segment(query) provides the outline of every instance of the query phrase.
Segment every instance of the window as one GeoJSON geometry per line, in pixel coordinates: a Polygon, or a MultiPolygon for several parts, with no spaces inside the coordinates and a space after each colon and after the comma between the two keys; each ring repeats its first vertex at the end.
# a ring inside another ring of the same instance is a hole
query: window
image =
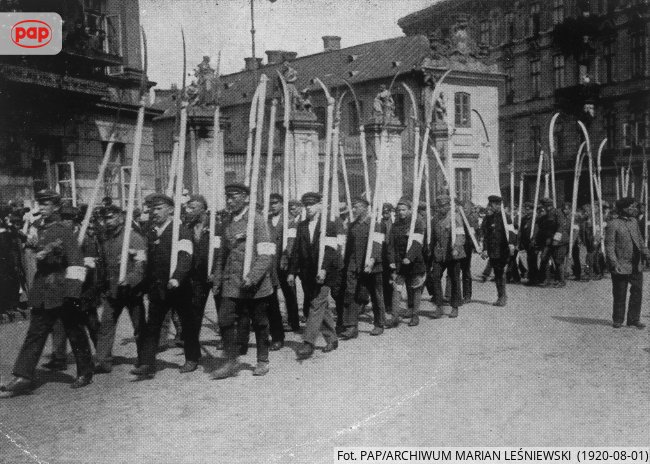
{"type": "Polygon", "coordinates": [[[315,107],[314,110],[315,116],[316,114],[317,121],[320,125],[318,131],[318,135],[319,139],[324,139],[326,135],[327,119],[327,113],[326,108],[322,107],[315,107]]]}
{"type": "Polygon", "coordinates": [[[393,94],[393,98],[395,106],[394,112],[396,117],[401,123],[406,124],[405,111],[404,98],[404,94],[393,94]]]}
{"type": "Polygon", "coordinates": [[[646,59],[646,36],[642,33],[637,33],[631,36],[631,59],[631,65],[632,77],[641,77],[645,75],[646,59]]]}
{"type": "Polygon", "coordinates": [[[557,55],[553,57],[554,73],[554,84],[556,89],[562,89],[565,85],[565,57],[562,55],[557,55]]]}
{"type": "Polygon", "coordinates": [[[60,162],[55,164],[55,177],[56,181],[55,188],[57,192],[61,195],[62,202],[68,203],[75,207],[77,206],[76,193],[76,183],[74,162],[60,162]]]}
{"type": "Polygon", "coordinates": [[[480,22],[480,27],[479,44],[482,45],[489,45],[490,43],[490,26],[488,21],[486,20],[480,22]]]}
{"type": "Polygon", "coordinates": [[[514,15],[513,13],[509,13],[505,15],[506,31],[506,41],[507,43],[511,42],[515,40],[515,24],[514,15]]]}
{"type": "Polygon", "coordinates": [[[539,35],[540,31],[540,7],[539,3],[533,3],[530,7],[530,11],[528,25],[528,36],[535,36],[539,35]]]}
{"type": "Polygon", "coordinates": [[[510,65],[505,69],[506,73],[505,83],[506,103],[514,103],[514,66],[510,65]]]}
{"type": "Polygon", "coordinates": [[[537,159],[540,153],[541,147],[541,127],[538,125],[532,125],[530,135],[531,133],[531,151],[533,159],[537,159]]]}
{"type": "Polygon", "coordinates": [[[470,201],[472,200],[472,175],[470,168],[455,168],[455,183],[456,197],[463,202],[470,201]]]}
{"type": "Polygon", "coordinates": [[[605,129],[607,140],[607,148],[612,149],[616,148],[617,144],[617,130],[616,132],[617,122],[616,113],[613,111],[609,111],[605,116],[605,129]]]}
{"type": "Polygon", "coordinates": [[[496,46],[500,44],[502,39],[500,32],[500,18],[497,14],[493,14],[490,20],[490,46],[496,46]]]}
{"type": "Polygon", "coordinates": [[[540,80],[541,64],[539,59],[536,59],[530,62],[531,87],[532,93],[532,98],[538,98],[540,94],[540,80]]]}
{"type": "Polygon", "coordinates": [[[565,17],[564,0],[553,0],[553,24],[559,24],[563,22],[565,17]]]}
{"type": "Polygon", "coordinates": [[[636,136],[635,132],[636,126],[632,123],[623,123],[623,146],[626,148],[630,148],[636,144],[636,136]]]}
{"type": "Polygon", "coordinates": [[[612,83],[614,79],[613,77],[614,75],[615,55],[614,50],[615,50],[615,46],[614,42],[609,42],[603,45],[604,76],[603,80],[607,83],[612,83]]]}
{"type": "Polygon", "coordinates": [[[462,92],[455,93],[455,127],[471,127],[471,117],[470,94],[462,92]]]}
{"type": "Polygon", "coordinates": [[[348,133],[351,134],[356,134],[359,132],[359,128],[361,124],[361,118],[363,114],[363,101],[359,101],[359,110],[362,114],[358,114],[356,105],[354,101],[350,101],[348,105],[349,111],[349,116],[348,120],[349,124],[348,133]]]}

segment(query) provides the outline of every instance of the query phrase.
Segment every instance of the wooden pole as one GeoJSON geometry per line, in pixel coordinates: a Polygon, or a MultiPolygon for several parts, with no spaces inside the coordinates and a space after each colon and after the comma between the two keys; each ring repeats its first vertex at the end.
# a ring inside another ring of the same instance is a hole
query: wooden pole
{"type": "Polygon", "coordinates": [[[339,175],[338,171],[339,149],[339,130],[338,123],[335,122],[335,125],[333,129],[332,142],[332,175],[331,198],[330,220],[335,221],[338,215],[339,209],[339,200],[340,196],[339,187],[339,175]]]}
{"type": "Polygon", "coordinates": [[[519,184],[520,190],[519,196],[518,215],[518,228],[519,234],[521,234],[522,212],[523,212],[524,190],[524,175],[525,174],[521,173],[520,178],[520,186],[519,184]]]}
{"type": "MultiPolygon", "coordinates": [[[[533,211],[532,224],[534,225],[536,220],[538,204],[539,202],[539,194],[541,178],[541,174],[542,170],[544,156],[543,151],[540,154],[539,158],[537,174],[536,183],[535,193],[533,207],[533,211]]],[[[530,238],[533,239],[534,237],[534,227],[531,227],[530,238]]]]}
{"type": "Polygon", "coordinates": [[[178,142],[179,144],[178,136],[174,136],[173,146],[172,151],[171,159],[169,169],[167,186],[165,192],[167,196],[172,197],[174,193],[174,186],[178,160],[178,142]]]}
{"type": "Polygon", "coordinates": [[[353,216],[351,200],[352,200],[350,187],[349,180],[347,172],[346,162],[344,150],[344,145],[343,141],[339,141],[339,151],[341,164],[345,190],[346,198],[346,202],[348,209],[349,218],[351,223],[353,220],[353,216]]]}
{"type": "Polygon", "coordinates": [[[209,252],[208,253],[208,272],[210,276],[213,271],[213,266],[215,249],[221,247],[217,241],[216,230],[217,216],[218,212],[224,210],[226,206],[224,193],[225,189],[225,163],[223,149],[221,142],[220,113],[220,107],[216,106],[214,114],[213,131],[213,157],[211,201],[212,211],[210,218],[209,252]]]}
{"type": "Polygon", "coordinates": [[[510,177],[510,207],[511,211],[510,212],[511,222],[514,223],[515,205],[514,198],[515,200],[515,164],[514,149],[515,145],[513,140],[511,147],[511,154],[510,177]]]}
{"type": "Polygon", "coordinates": [[[263,209],[262,216],[266,221],[268,217],[270,208],[270,199],[272,183],[273,163],[274,141],[277,106],[278,102],[277,99],[273,99],[272,102],[269,120],[269,128],[268,145],[265,176],[264,187],[263,209]]]}
{"type": "MultiPolygon", "coordinates": [[[[253,154],[254,134],[256,134],[256,118],[259,114],[259,98],[260,86],[258,85],[252,99],[249,114],[249,121],[247,143],[247,147],[245,163],[244,180],[244,184],[250,187],[251,181],[250,177],[251,173],[252,159],[253,154]]],[[[263,101],[261,103],[263,107],[266,102],[263,101]]],[[[262,133],[262,130],[258,131],[262,133]]]]}
{"type": "Polygon", "coordinates": [[[554,164],[555,152],[556,152],[555,147],[554,131],[555,125],[557,119],[560,115],[559,111],[552,117],[551,122],[549,126],[549,158],[550,168],[551,182],[553,205],[555,209],[557,206],[557,194],[556,187],[555,168],[554,164]]]}
{"type": "Polygon", "coordinates": [[[579,188],[579,180],[582,168],[582,163],[584,158],[583,151],[587,142],[582,142],[579,147],[575,165],[574,174],[571,215],[570,219],[569,246],[569,256],[571,256],[573,246],[574,230],[575,218],[577,207],[577,199],[579,188]]]}
{"type": "Polygon", "coordinates": [[[283,202],[283,229],[282,252],[286,252],[288,248],[289,222],[290,180],[291,159],[290,118],[291,108],[292,102],[287,84],[282,74],[278,71],[276,71],[280,80],[283,89],[284,107],[283,124],[285,132],[283,158],[283,185],[282,185],[284,201],[283,202]]]}
{"type": "Polygon", "coordinates": [[[181,216],[183,193],[186,142],[187,122],[187,112],[188,102],[184,100],[181,106],[179,142],[177,167],[174,197],[174,209],[172,225],[172,251],[170,261],[170,279],[176,269],[178,260],[178,246],[180,238],[181,216]]]}
{"type": "Polygon", "coordinates": [[[260,83],[258,87],[257,109],[255,147],[253,156],[251,161],[250,198],[247,226],[243,267],[243,275],[242,277],[245,281],[251,269],[253,259],[255,222],[257,202],[260,164],[266,96],[266,90],[268,78],[264,73],[260,78],[260,83]]]}

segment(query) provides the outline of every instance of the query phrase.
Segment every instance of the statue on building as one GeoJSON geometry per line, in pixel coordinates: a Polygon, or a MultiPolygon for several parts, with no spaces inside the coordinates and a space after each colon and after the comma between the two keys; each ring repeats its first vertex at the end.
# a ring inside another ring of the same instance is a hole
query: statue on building
{"type": "Polygon", "coordinates": [[[375,97],[373,101],[373,119],[378,122],[386,123],[395,122],[395,102],[389,89],[383,84],[381,84],[379,93],[375,97]]]}
{"type": "Polygon", "coordinates": [[[313,113],[313,105],[311,99],[310,92],[309,88],[304,88],[300,93],[296,102],[296,110],[311,113],[313,113]]]}
{"type": "Polygon", "coordinates": [[[288,61],[284,61],[280,71],[288,88],[289,98],[289,103],[291,106],[292,110],[299,111],[305,111],[303,108],[303,97],[299,91],[297,90],[296,83],[298,79],[298,72],[294,68],[290,66],[288,61]]]}
{"type": "Polygon", "coordinates": [[[195,78],[186,90],[188,100],[191,106],[204,106],[215,105],[218,99],[218,77],[215,70],[210,66],[210,56],[204,56],[202,61],[196,68],[194,72],[195,78]]]}

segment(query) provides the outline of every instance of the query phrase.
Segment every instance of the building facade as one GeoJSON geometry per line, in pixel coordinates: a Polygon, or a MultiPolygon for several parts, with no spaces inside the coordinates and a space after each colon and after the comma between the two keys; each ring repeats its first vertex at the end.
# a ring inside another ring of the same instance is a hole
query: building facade
{"type": "MultiPolygon", "coordinates": [[[[595,159],[598,147],[603,139],[608,138],[602,156],[603,174],[602,185],[604,198],[609,199],[616,197],[616,175],[622,166],[631,166],[632,182],[640,186],[646,151],[650,151],[650,116],[650,70],[648,64],[648,44],[650,9],[648,0],[481,0],[445,0],[402,18],[397,22],[406,35],[424,34],[442,41],[449,39],[459,22],[467,22],[470,35],[480,45],[485,62],[496,64],[506,76],[505,90],[500,103],[500,139],[499,151],[502,185],[508,186],[513,157],[517,182],[522,174],[526,177],[525,197],[532,199],[535,175],[540,150],[549,151],[549,125],[554,113],[560,113],[554,132],[558,197],[568,201],[571,195],[576,154],[582,139],[576,120],[582,120],[588,128],[595,159]]],[[[582,182],[580,188],[580,203],[588,202],[589,192],[588,182],[582,182]]],[[[634,193],[639,196],[640,187],[634,193]]]]}
{"type": "MultiPolygon", "coordinates": [[[[117,204],[124,204],[131,183],[130,170],[142,74],[142,63],[138,0],[67,0],[55,3],[41,0],[0,0],[0,11],[55,11],[64,18],[63,51],[55,56],[0,56],[0,175],[0,201],[33,199],[34,191],[44,188],[52,188],[59,191],[65,201],[76,205],[87,201],[98,174],[98,170],[112,132],[115,140],[112,156],[104,177],[103,196],[111,196],[117,204]]],[[[154,189],[152,117],[162,112],[149,107],[146,113],[140,166],[141,180],[139,191],[144,195],[154,189]]]]}

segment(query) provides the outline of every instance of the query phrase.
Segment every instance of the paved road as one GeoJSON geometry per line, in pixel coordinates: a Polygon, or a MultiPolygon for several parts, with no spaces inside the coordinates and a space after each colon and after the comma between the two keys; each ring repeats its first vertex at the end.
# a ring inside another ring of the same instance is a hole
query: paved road
{"type": "MultiPolygon", "coordinates": [[[[299,338],[289,333],[287,347],[271,356],[271,372],[263,378],[252,377],[254,349],[241,359],[248,365],[236,378],[211,382],[206,373],[221,362],[217,335],[209,325],[202,331],[208,354],[198,372],[181,376],[175,368],[183,362],[182,350],[172,349],[160,355],[165,367],[152,381],[132,382],[128,373],[134,355],[127,316],[121,320],[116,351],[120,363],[111,375],[97,376],[92,386],[73,392],[69,388],[74,369],[58,374],[38,372],[47,383],[30,395],[0,402],[0,463],[320,463],[331,462],[335,446],[548,446],[555,445],[628,446],[650,444],[650,331],[625,328],[616,330],[611,327],[611,285],[609,280],[589,283],[570,282],[565,289],[544,289],[509,286],[510,298],[506,309],[488,305],[495,297],[494,283],[476,284],[475,302],[461,308],[459,319],[431,320],[432,306],[426,302],[422,322],[416,329],[403,325],[378,337],[369,337],[370,322],[363,323],[360,339],[342,343],[337,351],[325,354],[318,350],[313,358],[299,363],[294,357],[299,338]]],[[[26,328],[26,322],[0,326],[0,373],[6,381],[26,328]]],[[[646,304],[641,318],[650,324],[650,312],[646,304]]],[[[214,320],[213,308],[206,316],[214,320]]]]}

